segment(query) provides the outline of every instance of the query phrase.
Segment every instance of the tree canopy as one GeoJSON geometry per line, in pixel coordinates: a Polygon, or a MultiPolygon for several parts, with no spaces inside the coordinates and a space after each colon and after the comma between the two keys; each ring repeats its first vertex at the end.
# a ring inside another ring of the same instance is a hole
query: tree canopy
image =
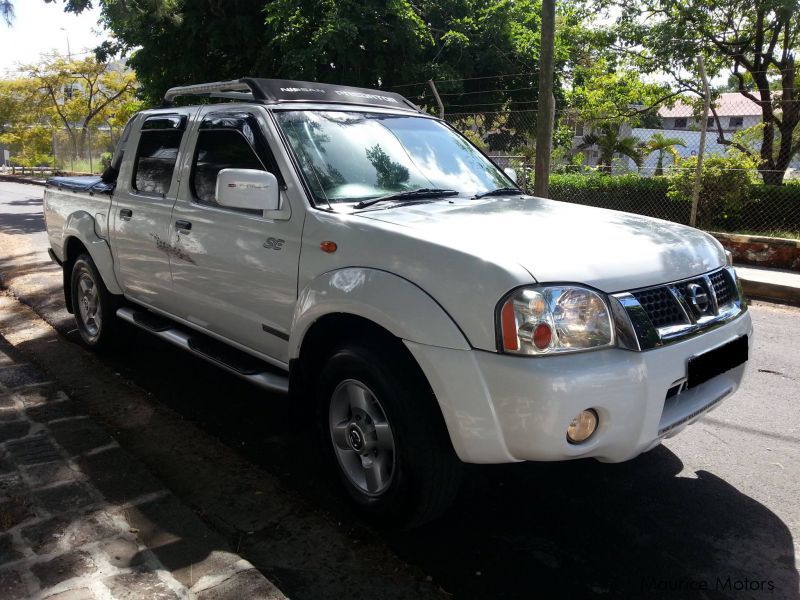
{"type": "MultiPolygon", "coordinates": [[[[224,79],[248,75],[312,80],[387,89],[405,85],[407,93],[422,103],[433,103],[424,86],[408,86],[432,78],[443,81],[441,92],[447,96],[449,105],[473,112],[507,102],[536,107],[540,0],[349,0],[141,0],[135,3],[124,0],[100,0],[102,20],[115,37],[101,47],[101,58],[126,54],[139,79],[143,97],[155,103],[173,85],[224,79]]],[[[562,73],[581,42],[582,23],[586,15],[582,2],[565,0],[559,3],[559,22],[556,54],[558,71],[562,73]]],[[[92,5],[91,0],[64,0],[65,11],[79,12],[92,5]]]]}
{"type": "Polygon", "coordinates": [[[800,152],[798,129],[800,122],[800,88],[797,76],[796,54],[800,40],[800,5],[797,0],[637,0],[637,2],[617,2],[620,13],[616,30],[620,44],[619,51],[626,53],[639,72],[668,72],[689,88],[699,91],[695,62],[698,55],[703,55],[710,76],[731,72],[736,91],[760,107],[763,125],[759,150],[747,148],[726,137],[720,122],[716,118],[716,129],[719,143],[735,146],[741,151],[759,157],[759,168],[766,183],[780,183],[792,158],[800,152]]]}
{"type": "Polygon", "coordinates": [[[23,164],[49,163],[51,158],[54,130],[67,132],[69,152],[74,156],[84,153],[91,132],[101,126],[108,130],[111,137],[122,128],[129,117],[142,106],[135,98],[135,78],[132,72],[113,64],[97,62],[93,57],[70,61],[60,57],[51,57],[22,67],[25,78],[0,81],[0,141],[17,149],[16,158],[23,164]]]}

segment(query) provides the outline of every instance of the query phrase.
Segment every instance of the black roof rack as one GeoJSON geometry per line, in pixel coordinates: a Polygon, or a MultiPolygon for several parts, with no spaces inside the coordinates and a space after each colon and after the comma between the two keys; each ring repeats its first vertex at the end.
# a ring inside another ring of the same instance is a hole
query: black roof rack
{"type": "Polygon", "coordinates": [[[164,106],[171,106],[176,98],[186,96],[253,101],[269,104],[289,102],[315,102],[352,104],[356,105],[388,107],[419,112],[419,108],[399,93],[330,84],[278,79],[249,78],[234,80],[175,87],[169,89],[164,95],[164,106]]]}

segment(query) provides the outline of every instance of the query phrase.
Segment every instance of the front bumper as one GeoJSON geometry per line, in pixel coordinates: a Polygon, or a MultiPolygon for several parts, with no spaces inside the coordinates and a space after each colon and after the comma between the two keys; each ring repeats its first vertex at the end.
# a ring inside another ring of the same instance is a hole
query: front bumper
{"type": "Polygon", "coordinates": [[[746,366],[742,365],[667,400],[668,391],[687,376],[687,360],[746,334],[752,341],[752,322],[748,311],[733,321],[686,340],[643,352],[616,348],[575,354],[538,357],[520,357],[475,350],[454,350],[405,342],[425,373],[438,399],[455,449],[462,461],[473,463],[497,463],[523,461],[552,461],[591,457],[611,463],[628,460],[650,449],[698,419],[738,389],[746,366]],[[586,408],[595,408],[600,418],[598,429],[584,444],[570,444],[566,438],[566,430],[572,418],[586,408]]]}

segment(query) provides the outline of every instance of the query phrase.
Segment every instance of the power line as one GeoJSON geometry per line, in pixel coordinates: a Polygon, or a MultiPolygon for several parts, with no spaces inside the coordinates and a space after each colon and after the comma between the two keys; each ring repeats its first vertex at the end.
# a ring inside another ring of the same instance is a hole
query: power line
{"type": "MultiPolygon", "coordinates": [[[[538,71],[534,72],[525,72],[497,75],[455,79],[437,79],[433,81],[436,83],[443,83],[480,80],[493,79],[499,79],[519,76],[524,75],[534,75],[538,73],[538,71]]],[[[423,82],[420,82],[396,85],[392,89],[415,86],[416,85],[428,85],[427,81],[423,82]]]]}
{"type": "Polygon", "coordinates": [[[513,88],[509,88],[505,89],[501,88],[489,90],[483,90],[464,92],[460,92],[440,93],[441,96],[459,96],[479,94],[485,94],[499,92],[504,92],[508,93],[512,92],[528,90],[532,90],[537,89],[533,86],[525,86],[527,87],[513,88]]]}

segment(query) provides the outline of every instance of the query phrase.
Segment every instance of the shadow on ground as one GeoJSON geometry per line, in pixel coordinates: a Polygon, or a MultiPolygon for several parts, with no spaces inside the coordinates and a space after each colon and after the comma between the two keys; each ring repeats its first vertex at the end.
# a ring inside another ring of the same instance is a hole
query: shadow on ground
{"type": "MultiPolygon", "coordinates": [[[[630,462],[613,466],[590,461],[563,463],[468,467],[467,483],[456,506],[442,519],[417,531],[379,534],[368,529],[358,535],[387,544],[400,558],[418,567],[446,591],[460,598],[529,598],[543,595],[603,596],[607,597],[726,598],[746,593],[777,598],[799,598],[793,539],[787,527],[773,512],[707,471],[678,477],[683,468],[680,458],[662,446],[630,462]]],[[[346,523],[356,524],[356,519],[335,492],[306,436],[294,434],[293,429],[310,429],[313,424],[291,423],[285,403],[213,368],[142,333],[132,331],[127,353],[103,360],[206,431],[346,523]]],[[[284,592],[295,598],[314,597],[304,581],[309,574],[298,573],[291,564],[277,570],[259,558],[264,543],[274,551],[276,546],[265,539],[273,533],[262,531],[263,536],[246,536],[241,552],[269,575],[279,576],[284,592]]],[[[356,556],[337,563],[343,580],[361,576],[356,556]]],[[[299,552],[308,539],[288,529],[282,533],[298,543],[279,544],[280,552],[299,552]]],[[[324,551],[316,559],[327,560],[324,551]]],[[[176,464],[163,469],[181,468],[176,464]]]]}
{"type": "Polygon", "coordinates": [[[42,213],[40,211],[29,213],[13,213],[4,215],[2,224],[0,222],[0,232],[10,234],[25,234],[36,233],[45,231],[45,225],[42,213]]]}

